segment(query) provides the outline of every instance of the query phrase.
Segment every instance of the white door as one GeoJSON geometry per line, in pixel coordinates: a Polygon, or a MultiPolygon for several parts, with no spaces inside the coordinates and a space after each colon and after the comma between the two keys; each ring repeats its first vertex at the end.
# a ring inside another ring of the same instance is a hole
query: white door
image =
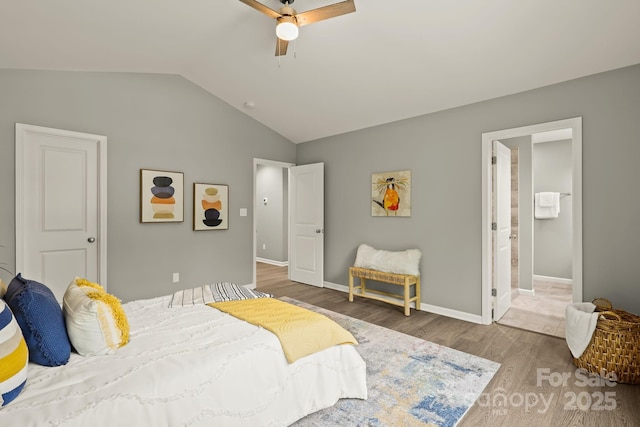
{"type": "Polygon", "coordinates": [[[495,199],[494,220],[496,224],[494,235],[494,287],[496,291],[496,297],[494,311],[494,321],[499,320],[510,307],[511,301],[511,153],[509,149],[498,141],[493,141],[493,152],[496,159],[493,189],[495,199]]]}
{"type": "Polygon", "coordinates": [[[298,282],[323,287],[323,259],[324,237],[324,163],[318,163],[291,167],[289,171],[290,195],[290,210],[289,279],[298,282]]]}
{"type": "Polygon", "coordinates": [[[38,281],[48,286],[60,301],[69,283],[77,276],[98,282],[106,287],[106,137],[21,124],[16,124],[16,272],[20,272],[25,278],[38,281]]]}

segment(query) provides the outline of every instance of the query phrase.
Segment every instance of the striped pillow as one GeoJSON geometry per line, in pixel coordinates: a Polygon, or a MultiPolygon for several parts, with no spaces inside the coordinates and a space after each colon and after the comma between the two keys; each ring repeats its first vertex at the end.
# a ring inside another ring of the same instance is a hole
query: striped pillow
{"type": "Polygon", "coordinates": [[[25,386],[27,377],[28,355],[28,349],[21,330],[10,309],[2,299],[0,299],[0,407],[4,406],[16,398],[25,386]]]}
{"type": "Polygon", "coordinates": [[[77,353],[84,356],[111,354],[129,341],[129,327],[127,318],[120,302],[116,297],[105,292],[103,287],[97,284],[81,278],[75,278],[68,287],[63,297],[63,312],[69,338],[73,347],[77,353]]]}

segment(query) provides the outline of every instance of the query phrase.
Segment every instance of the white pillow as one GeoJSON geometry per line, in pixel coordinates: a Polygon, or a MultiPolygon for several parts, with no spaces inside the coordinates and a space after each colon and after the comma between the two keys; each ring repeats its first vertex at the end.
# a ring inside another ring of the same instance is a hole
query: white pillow
{"type": "Polygon", "coordinates": [[[419,264],[421,256],[421,251],[417,249],[412,249],[394,252],[392,251],[378,250],[365,244],[361,244],[358,248],[354,266],[357,267],[370,269],[385,272],[400,274],[406,274],[419,276],[419,264]]]}
{"type": "Polygon", "coordinates": [[[68,287],[63,297],[63,312],[70,342],[78,354],[85,356],[101,355],[114,353],[117,349],[128,342],[129,332],[128,323],[120,302],[114,296],[107,294],[101,286],[80,278],[75,278],[68,287]]]}

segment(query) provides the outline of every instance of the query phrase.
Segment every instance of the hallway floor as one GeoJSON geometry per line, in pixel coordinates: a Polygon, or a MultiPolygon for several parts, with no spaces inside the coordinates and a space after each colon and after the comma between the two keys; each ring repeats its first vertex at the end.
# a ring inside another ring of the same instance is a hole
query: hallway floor
{"type": "Polygon", "coordinates": [[[565,338],[565,307],[572,302],[572,289],[571,285],[548,281],[534,280],[535,296],[518,294],[516,289],[512,296],[512,306],[497,323],[504,325],[541,333],[558,337],[565,338]]]}

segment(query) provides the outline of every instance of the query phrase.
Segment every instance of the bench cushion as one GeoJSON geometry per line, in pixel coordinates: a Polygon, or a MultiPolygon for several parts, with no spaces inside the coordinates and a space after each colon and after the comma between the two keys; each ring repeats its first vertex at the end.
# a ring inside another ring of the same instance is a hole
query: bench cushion
{"type": "Polygon", "coordinates": [[[358,248],[354,266],[357,267],[392,273],[419,276],[419,264],[421,256],[421,251],[417,249],[412,249],[401,251],[393,251],[379,250],[365,244],[361,244],[358,248]]]}

